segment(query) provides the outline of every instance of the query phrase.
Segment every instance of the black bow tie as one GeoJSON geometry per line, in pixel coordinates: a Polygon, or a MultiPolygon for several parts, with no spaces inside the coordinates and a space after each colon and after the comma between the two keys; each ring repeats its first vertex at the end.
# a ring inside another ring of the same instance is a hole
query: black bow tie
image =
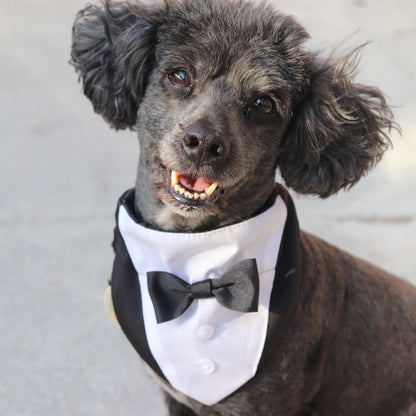
{"type": "Polygon", "coordinates": [[[148,289],[153,303],[158,324],[162,323],[179,317],[192,303],[194,299],[198,299],[215,297],[219,303],[229,309],[241,312],[256,312],[258,308],[259,290],[259,279],[256,261],[255,259],[248,259],[236,264],[227,271],[221,278],[215,279],[210,279],[192,284],[187,283],[175,275],[165,272],[147,272],[148,289]]]}

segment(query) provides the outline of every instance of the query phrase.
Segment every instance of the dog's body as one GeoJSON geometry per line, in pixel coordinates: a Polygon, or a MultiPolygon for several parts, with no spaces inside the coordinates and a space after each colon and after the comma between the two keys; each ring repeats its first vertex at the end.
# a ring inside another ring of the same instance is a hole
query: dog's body
{"type": "MultiPolygon", "coordinates": [[[[259,7],[237,1],[185,0],[150,6],[124,3],[108,3],[102,7],[91,6],[79,13],[74,29],[72,61],[82,77],[85,92],[98,112],[115,128],[134,128],[139,134],[140,156],[136,187],[135,208],[146,227],[171,232],[204,232],[244,221],[264,211],[275,188],[275,169],[279,169],[287,185],[298,192],[326,197],[353,184],[380,159],[389,142],[384,130],[394,126],[383,96],[377,89],[355,84],[351,81],[351,68],[347,61],[323,60],[301,48],[308,34],[292,19],[263,6],[259,7]]],[[[175,399],[167,398],[171,415],[338,415],[371,416],[416,414],[416,289],[410,285],[307,234],[299,232],[297,273],[301,277],[295,308],[285,331],[273,349],[270,359],[260,367],[255,376],[229,397],[211,406],[206,406],[181,394],[162,382],[175,399]]]]}

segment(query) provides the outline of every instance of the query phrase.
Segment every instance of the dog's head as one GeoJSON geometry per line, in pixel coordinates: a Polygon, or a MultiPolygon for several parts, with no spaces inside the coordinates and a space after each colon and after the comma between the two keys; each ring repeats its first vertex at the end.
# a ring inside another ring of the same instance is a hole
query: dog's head
{"type": "Polygon", "coordinates": [[[98,112],[116,129],[131,128],[138,132],[140,143],[140,158],[137,186],[139,197],[137,203],[142,215],[155,226],[172,229],[192,229],[211,228],[240,220],[261,209],[272,192],[276,167],[288,186],[298,192],[326,197],[353,184],[378,161],[389,143],[383,129],[392,127],[391,113],[378,89],[353,84],[348,60],[323,59],[304,50],[302,45],[308,34],[293,18],[281,14],[268,7],[230,0],[169,0],[162,4],[106,3],[101,6],[89,6],[78,14],[73,31],[72,62],[81,75],[85,92],[98,112]]]}

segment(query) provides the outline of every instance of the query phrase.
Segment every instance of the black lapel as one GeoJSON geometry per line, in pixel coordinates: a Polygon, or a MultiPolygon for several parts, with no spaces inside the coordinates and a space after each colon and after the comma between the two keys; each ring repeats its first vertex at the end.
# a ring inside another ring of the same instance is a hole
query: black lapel
{"type": "MultiPolygon", "coordinates": [[[[130,342],[145,362],[160,376],[165,378],[163,374],[150,351],[145,332],[142,308],[140,285],[138,279],[138,275],[132,263],[123,239],[117,225],[114,231],[114,237],[113,246],[115,253],[111,283],[114,308],[117,319],[123,331],[130,342]]],[[[116,221],[117,223],[119,207],[122,203],[128,210],[134,200],[134,190],[128,190],[121,198],[118,205],[116,213],[116,221]]]]}
{"type": "Polygon", "coordinates": [[[270,300],[268,330],[265,345],[259,365],[258,372],[263,367],[275,348],[277,343],[282,337],[294,313],[296,307],[300,285],[300,280],[298,271],[299,245],[299,225],[294,204],[287,190],[282,186],[278,184],[278,194],[283,200],[287,208],[287,216],[276,266],[276,274],[273,286],[270,300]]]}

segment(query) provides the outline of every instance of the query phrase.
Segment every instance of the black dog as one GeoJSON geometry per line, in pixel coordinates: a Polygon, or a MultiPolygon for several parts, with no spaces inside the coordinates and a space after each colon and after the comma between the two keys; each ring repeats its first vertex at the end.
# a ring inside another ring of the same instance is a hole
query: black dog
{"type": "Polygon", "coordinates": [[[89,6],[78,14],[73,31],[72,63],[82,78],[85,93],[98,113],[115,129],[134,128],[140,140],[140,159],[135,189],[125,194],[119,202],[115,246],[117,254],[112,279],[113,299],[117,317],[127,336],[164,386],[171,415],[306,415],[353,416],[416,415],[416,288],[298,229],[294,207],[285,189],[273,182],[278,168],[287,186],[300,193],[326,197],[354,184],[379,161],[390,142],[385,132],[394,127],[391,113],[379,89],[353,83],[351,79],[355,52],[347,59],[323,59],[301,47],[308,35],[295,20],[268,7],[230,0],[169,0],[151,5],[108,2],[100,6],[89,6]],[[208,248],[205,258],[199,243],[200,239],[208,248]],[[198,328],[197,341],[189,328],[198,328]],[[188,361],[182,364],[179,348],[188,361]],[[193,362],[198,355],[210,358],[193,362]],[[164,291],[166,285],[176,292],[164,291]],[[227,372],[229,362],[235,366],[227,372]]]}

